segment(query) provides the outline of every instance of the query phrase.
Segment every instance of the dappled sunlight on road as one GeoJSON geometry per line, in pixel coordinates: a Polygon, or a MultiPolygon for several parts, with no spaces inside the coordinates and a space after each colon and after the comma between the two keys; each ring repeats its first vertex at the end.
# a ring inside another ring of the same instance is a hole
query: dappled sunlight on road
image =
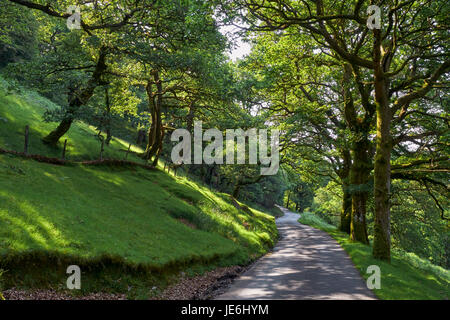
{"type": "Polygon", "coordinates": [[[345,252],[334,239],[324,232],[298,223],[299,215],[283,209],[285,215],[277,220],[277,224],[281,237],[273,252],[260,259],[256,264],[241,277],[235,281],[227,292],[217,298],[219,299],[375,299],[374,295],[367,287],[361,276],[345,252]]]}

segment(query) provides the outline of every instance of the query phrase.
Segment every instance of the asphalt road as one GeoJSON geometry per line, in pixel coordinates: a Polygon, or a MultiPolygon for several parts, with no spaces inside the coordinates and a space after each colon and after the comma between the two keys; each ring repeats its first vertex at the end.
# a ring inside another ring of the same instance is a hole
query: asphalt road
{"type": "Polygon", "coordinates": [[[236,280],[226,292],[215,299],[222,300],[234,300],[281,299],[285,300],[328,299],[375,299],[374,294],[367,287],[365,282],[346,253],[334,239],[324,232],[302,224],[298,223],[299,215],[282,208],[286,215],[276,220],[281,237],[273,251],[256,262],[252,267],[236,280]]]}

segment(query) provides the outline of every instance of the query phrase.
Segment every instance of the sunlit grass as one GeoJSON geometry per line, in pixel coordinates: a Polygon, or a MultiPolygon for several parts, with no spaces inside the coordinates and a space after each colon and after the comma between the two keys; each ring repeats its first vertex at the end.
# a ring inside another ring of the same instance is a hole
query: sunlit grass
{"type": "MultiPolygon", "coordinates": [[[[78,165],[56,166],[8,155],[0,155],[0,267],[9,266],[6,275],[9,285],[43,285],[61,280],[65,275],[66,265],[59,265],[60,261],[85,261],[103,265],[102,257],[108,257],[130,267],[137,266],[170,272],[174,266],[183,270],[197,270],[197,265],[207,266],[245,264],[266,252],[274,244],[277,234],[274,217],[250,208],[248,212],[236,208],[229,200],[229,195],[216,193],[184,177],[177,177],[159,170],[148,170],[130,167],[125,168],[103,166],[97,167],[78,165]]],[[[43,144],[40,139],[55,127],[56,123],[42,123],[42,116],[46,108],[55,108],[52,103],[36,94],[25,90],[7,95],[5,89],[0,84],[0,148],[23,151],[23,132],[25,125],[30,125],[30,143],[29,152],[59,158],[63,147],[54,148],[43,144]]],[[[98,159],[100,147],[94,128],[77,121],[65,137],[69,142],[67,157],[71,160],[98,159]]],[[[109,271],[94,275],[85,274],[93,281],[86,288],[106,290],[103,286],[116,287],[127,292],[127,285],[110,280],[114,273],[116,278],[129,277],[119,270],[109,271]]],[[[129,143],[122,139],[114,138],[110,147],[106,148],[104,157],[122,159],[129,143]]],[[[138,157],[130,154],[128,160],[141,161],[138,157]]],[[[143,152],[140,148],[133,145],[130,151],[143,152]]],[[[147,281],[148,275],[139,278],[138,282],[147,281]]],[[[164,165],[160,160],[157,168],[162,169],[164,165]]],[[[137,278],[129,278],[130,283],[135,283],[137,278]]]]}
{"type": "MultiPolygon", "coordinates": [[[[0,78],[0,147],[20,152],[24,150],[24,138],[25,126],[28,125],[30,129],[29,153],[58,158],[62,156],[62,152],[64,140],[67,139],[66,159],[71,160],[90,160],[99,159],[100,155],[101,144],[97,136],[97,132],[94,127],[79,121],[75,121],[68,133],[61,138],[57,147],[48,146],[42,143],[41,139],[55,128],[59,124],[55,122],[48,123],[43,121],[43,115],[47,109],[54,109],[58,107],[48,100],[31,91],[22,88],[20,92],[7,92],[6,88],[5,81],[0,78]]],[[[107,158],[122,159],[126,156],[124,150],[128,149],[129,143],[122,139],[115,137],[114,136],[109,146],[105,146],[103,157],[107,158]]],[[[138,153],[144,152],[141,147],[132,144],[130,151],[138,153]]],[[[127,160],[142,162],[140,158],[130,153],[127,160]]]]}
{"type": "Polygon", "coordinates": [[[210,257],[216,254],[232,254],[241,250],[247,258],[250,253],[262,254],[266,248],[267,241],[272,239],[276,231],[273,225],[274,219],[262,213],[247,217],[233,206],[204,187],[194,186],[183,178],[178,179],[161,172],[152,172],[141,169],[126,171],[107,168],[95,168],[79,166],[69,167],[52,166],[2,155],[0,159],[0,244],[7,242],[8,246],[0,245],[0,250],[49,249],[75,253],[85,256],[100,254],[105,252],[124,256],[136,263],[142,262],[162,265],[178,259],[182,260],[197,255],[210,257]],[[192,229],[175,219],[182,218],[193,223],[198,229],[192,229]],[[247,230],[243,225],[244,221],[253,226],[253,230],[247,230]],[[73,241],[80,244],[74,249],[69,245],[73,241]]]}

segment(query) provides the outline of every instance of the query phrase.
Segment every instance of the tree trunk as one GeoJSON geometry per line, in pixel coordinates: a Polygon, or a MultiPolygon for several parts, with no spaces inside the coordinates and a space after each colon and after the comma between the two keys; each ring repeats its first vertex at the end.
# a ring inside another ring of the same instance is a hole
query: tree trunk
{"type": "Polygon", "coordinates": [[[289,209],[290,200],[290,196],[291,192],[289,191],[288,190],[288,195],[287,199],[286,208],[289,209]]]}
{"type": "Polygon", "coordinates": [[[368,144],[365,138],[366,134],[362,134],[363,138],[359,141],[354,142],[353,155],[353,163],[351,167],[350,174],[351,187],[350,187],[352,198],[351,221],[350,232],[351,230],[351,240],[358,241],[367,244],[369,243],[368,239],[366,223],[366,212],[368,193],[367,185],[370,171],[370,166],[368,156],[368,144]]]}
{"type": "Polygon", "coordinates": [[[377,145],[375,158],[374,179],[375,211],[374,234],[373,257],[380,259],[390,261],[390,203],[389,199],[390,195],[390,168],[391,142],[389,128],[390,118],[385,115],[383,111],[378,112],[378,105],[377,107],[377,145]]]}
{"type": "Polygon", "coordinates": [[[342,206],[340,220],[339,230],[348,234],[350,234],[351,215],[352,207],[352,201],[351,192],[350,194],[348,183],[344,183],[342,187],[343,191],[342,206]]]}
{"type": "Polygon", "coordinates": [[[105,121],[105,131],[107,136],[106,137],[105,143],[108,147],[110,144],[110,142],[112,138],[111,127],[111,109],[109,95],[108,89],[109,88],[105,87],[105,100],[106,104],[105,121]]]}
{"type": "Polygon", "coordinates": [[[56,145],[61,137],[65,134],[67,133],[70,128],[72,123],[73,123],[73,119],[69,117],[63,119],[55,130],[54,130],[42,139],[45,144],[54,145],[56,145]]]}
{"type": "Polygon", "coordinates": [[[153,96],[152,87],[152,82],[149,80],[146,87],[146,90],[149,102],[149,109],[151,117],[151,125],[148,132],[148,139],[146,149],[144,154],[144,158],[148,160],[150,151],[156,139],[156,121],[157,123],[156,115],[156,111],[155,105],[156,103],[154,94],[153,96]]]}
{"type": "Polygon", "coordinates": [[[69,102],[68,111],[66,116],[61,122],[56,129],[42,139],[45,144],[56,145],[61,137],[68,132],[73,122],[73,113],[80,107],[86,104],[92,96],[96,87],[102,83],[101,78],[103,74],[107,69],[106,62],[106,50],[103,46],[100,50],[99,58],[95,69],[90,80],[87,83],[86,87],[80,90],[74,90],[69,93],[68,102],[69,102]]]}
{"type": "Polygon", "coordinates": [[[244,186],[251,185],[257,183],[263,178],[265,177],[264,175],[260,175],[255,179],[248,180],[244,180],[238,179],[238,180],[235,185],[232,195],[235,198],[237,198],[239,194],[241,187],[244,186]]]}
{"type": "Polygon", "coordinates": [[[342,85],[345,104],[344,109],[345,119],[348,127],[352,133],[351,138],[351,160],[346,159],[350,166],[350,182],[349,191],[351,195],[351,209],[350,230],[351,240],[358,241],[367,244],[369,243],[368,239],[366,223],[366,210],[368,194],[367,184],[371,168],[368,152],[369,145],[368,138],[368,129],[365,123],[358,118],[358,114],[355,105],[351,89],[352,66],[349,64],[344,65],[344,73],[342,85]]]}
{"type": "MultiPolygon", "coordinates": [[[[156,95],[153,95],[150,80],[147,86],[147,94],[149,98],[152,120],[152,124],[149,133],[149,139],[146,150],[144,154],[144,159],[149,160],[154,156],[155,156],[162,147],[163,131],[161,110],[162,98],[162,84],[160,80],[158,71],[154,71],[154,83],[156,83],[157,91],[156,95]]],[[[155,165],[155,162],[152,163],[155,165]]]]}
{"type": "Polygon", "coordinates": [[[342,150],[343,166],[339,172],[339,176],[342,182],[342,187],[343,193],[341,213],[340,220],[339,230],[350,234],[351,215],[351,211],[352,201],[351,194],[349,188],[349,179],[351,163],[351,158],[350,151],[346,148],[342,150]]]}
{"type": "Polygon", "coordinates": [[[157,166],[159,158],[162,152],[163,148],[163,142],[165,135],[165,131],[164,126],[161,131],[161,136],[158,147],[157,152],[156,154],[152,165],[155,167],[157,166]]]}
{"type": "Polygon", "coordinates": [[[136,142],[137,145],[141,145],[144,142],[146,134],[146,131],[141,129],[141,130],[138,131],[138,134],[136,142]]]}
{"type": "Polygon", "coordinates": [[[375,30],[374,61],[374,68],[375,94],[377,121],[377,128],[376,151],[374,167],[374,186],[375,208],[373,256],[378,259],[390,261],[390,205],[389,201],[390,193],[390,162],[392,145],[392,141],[390,132],[391,118],[391,111],[389,107],[388,92],[388,84],[384,74],[383,64],[381,60],[381,35],[379,30],[375,30]]]}
{"type": "MultiPolygon", "coordinates": [[[[188,108],[188,113],[186,117],[186,129],[192,134],[194,134],[194,124],[195,112],[194,103],[190,101],[188,108]]],[[[194,167],[193,165],[187,165],[187,174],[190,174],[194,167]]],[[[193,138],[191,141],[191,150],[194,150],[194,145],[195,143],[193,138]]],[[[192,163],[194,163],[194,154],[193,152],[191,156],[192,158],[192,163]]]]}
{"type": "Polygon", "coordinates": [[[240,186],[239,181],[235,186],[233,191],[232,194],[233,198],[237,199],[237,197],[238,197],[241,185],[240,186]]]}

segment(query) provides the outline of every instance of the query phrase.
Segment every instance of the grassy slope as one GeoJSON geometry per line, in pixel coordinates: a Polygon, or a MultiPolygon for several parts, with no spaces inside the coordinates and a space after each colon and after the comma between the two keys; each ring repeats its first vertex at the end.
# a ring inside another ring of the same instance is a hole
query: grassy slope
{"type": "MultiPolygon", "coordinates": [[[[42,121],[42,116],[46,109],[54,109],[58,107],[50,101],[34,92],[22,89],[20,92],[7,92],[8,83],[0,77],[0,146],[8,150],[23,151],[24,145],[24,133],[26,124],[30,126],[30,132],[29,153],[44,155],[50,157],[60,157],[62,152],[62,146],[64,139],[68,139],[68,145],[66,153],[67,160],[93,160],[99,158],[100,148],[100,143],[96,136],[95,128],[78,121],[73,125],[68,133],[60,139],[59,148],[55,148],[41,143],[41,139],[52,130],[56,127],[57,123],[47,123],[42,121]]],[[[107,158],[124,159],[124,152],[120,151],[128,148],[129,143],[114,136],[110,146],[105,148],[104,157],[107,158]]],[[[127,160],[140,161],[140,159],[131,153],[127,160]]],[[[139,147],[132,145],[131,151],[142,151],[139,147]]]]}
{"type": "MultiPolygon", "coordinates": [[[[89,167],[80,165],[66,166],[55,166],[0,154],[0,263],[10,267],[10,277],[24,285],[31,283],[18,276],[11,266],[37,264],[52,261],[62,266],[52,268],[63,274],[68,263],[87,265],[107,261],[115,262],[119,267],[138,268],[155,272],[172,268],[185,269],[195,265],[219,265],[242,264],[263,254],[272,245],[277,233],[273,217],[253,209],[244,211],[236,208],[230,203],[228,195],[215,193],[184,178],[175,177],[159,170],[151,171],[139,168],[89,167]]],[[[20,131],[26,124],[30,125],[32,135],[30,152],[50,156],[58,156],[62,150],[49,148],[40,142],[40,138],[56,124],[42,124],[41,117],[49,102],[33,93],[25,92],[6,95],[0,86],[0,147],[21,151],[23,142],[20,131]]],[[[97,158],[99,145],[94,136],[95,130],[82,123],[76,123],[66,136],[71,142],[70,159],[97,158]]],[[[124,153],[117,151],[129,144],[116,138],[106,152],[108,157],[122,158],[124,153]]]]}
{"type": "Polygon", "coordinates": [[[429,262],[416,256],[416,255],[398,251],[393,251],[391,264],[377,260],[372,257],[372,251],[371,247],[363,244],[350,241],[348,235],[339,231],[333,226],[328,224],[315,215],[310,213],[303,213],[298,221],[300,222],[328,232],[344,248],[363,277],[367,279],[369,275],[366,274],[367,267],[371,265],[379,265],[381,272],[381,289],[375,289],[374,292],[380,299],[449,299],[450,295],[450,271],[438,266],[433,265],[429,262]]]}

